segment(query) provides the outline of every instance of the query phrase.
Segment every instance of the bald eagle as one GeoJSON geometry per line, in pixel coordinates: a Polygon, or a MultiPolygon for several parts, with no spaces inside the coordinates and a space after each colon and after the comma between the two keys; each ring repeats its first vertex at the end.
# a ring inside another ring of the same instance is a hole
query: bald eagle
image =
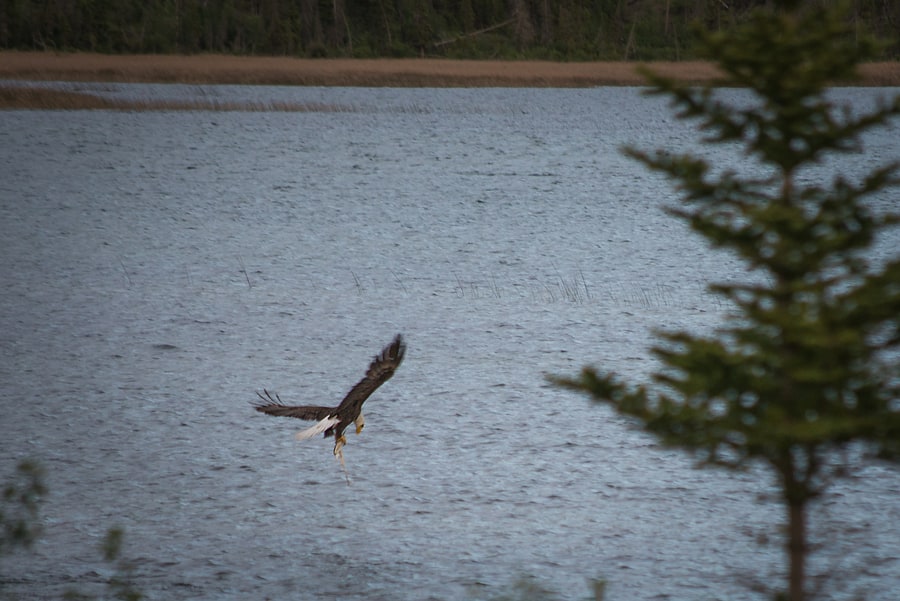
{"type": "Polygon", "coordinates": [[[256,392],[260,400],[252,403],[256,410],[270,415],[291,417],[307,420],[315,420],[317,424],[296,434],[298,441],[307,439],[324,432],[324,437],[335,436],[334,455],[343,462],[342,448],[347,442],[343,431],[353,422],[356,426],[356,434],[360,433],[364,426],[364,417],[361,411],[363,404],[370,395],[385,382],[391,378],[403,359],[406,347],[402,335],[398,334],[371,362],[364,378],[353,387],[337,407],[313,406],[290,406],[283,404],[277,393],[273,395],[264,389],[262,393],[256,392]]]}

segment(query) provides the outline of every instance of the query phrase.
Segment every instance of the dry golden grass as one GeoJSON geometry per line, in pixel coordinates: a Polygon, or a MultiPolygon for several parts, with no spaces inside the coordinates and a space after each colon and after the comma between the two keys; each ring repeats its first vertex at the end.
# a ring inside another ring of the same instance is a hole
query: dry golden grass
{"type": "MultiPolygon", "coordinates": [[[[607,85],[642,85],[644,81],[637,69],[638,63],[620,62],[559,63],[540,61],[470,61],[435,59],[304,59],[281,57],[245,57],[214,55],[173,56],[169,55],[104,55],[85,53],[0,52],[0,79],[43,81],[141,82],[211,84],[391,87],[589,87],[607,85]]],[[[80,92],[9,86],[0,91],[0,108],[31,108],[159,110],[340,110],[340,107],[322,107],[305,105],[243,104],[209,101],[176,102],[115,101],[80,92]]],[[[715,66],[704,62],[657,62],[645,64],[658,73],[686,82],[694,83],[714,81],[718,75],[715,66]]],[[[861,66],[858,85],[900,86],[900,63],[874,63],[861,66]]]]}
{"type": "MultiPolygon", "coordinates": [[[[187,83],[196,84],[236,84],[388,87],[587,87],[603,85],[639,85],[644,81],[636,71],[637,63],[619,62],[565,63],[539,61],[470,61],[435,59],[304,59],[281,57],[246,57],[215,55],[174,56],[170,55],[104,55],[84,53],[63,54],[27,52],[0,52],[0,79],[75,81],[187,83]]],[[[699,62],[660,63],[651,65],[658,71],[685,81],[708,81],[717,75],[711,64],[699,62]]]]}
{"type": "Polygon", "coordinates": [[[858,85],[865,86],[874,86],[895,87],[900,86],[900,62],[880,62],[878,63],[870,63],[861,65],[858,70],[860,78],[858,85]]]}
{"type": "Polygon", "coordinates": [[[342,106],[317,103],[262,102],[238,102],[210,100],[206,99],[183,101],[168,100],[112,99],[81,91],[65,90],[34,86],[0,86],[0,109],[78,110],[108,110],[145,111],[150,110],[169,111],[268,111],[291,112],[339,112],[352,110],[342,106]]]}

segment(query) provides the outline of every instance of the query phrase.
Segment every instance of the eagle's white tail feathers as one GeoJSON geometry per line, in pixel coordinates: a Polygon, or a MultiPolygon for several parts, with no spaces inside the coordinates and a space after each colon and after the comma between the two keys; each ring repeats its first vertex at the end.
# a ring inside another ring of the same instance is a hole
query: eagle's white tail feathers
{"type": "Polygon", "coordinates": [[[298,440],[306,440],[324,432],[331,427],[341,421],[335,416],[330,416],[321,420],[309,428],[296,433],[295,438],[298,440]]]}

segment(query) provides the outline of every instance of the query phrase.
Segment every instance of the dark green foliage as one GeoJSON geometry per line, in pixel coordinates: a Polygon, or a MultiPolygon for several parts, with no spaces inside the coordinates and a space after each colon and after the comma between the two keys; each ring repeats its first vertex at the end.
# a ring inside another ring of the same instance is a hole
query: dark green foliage
{"type": "MultiPolygon", "coordinates": [[[[6,0],[0,6],[0,48],[91,51],[107,53],[193,53],[202,52],[310,56],[418,56],[422,54],[471,58],[536,58],[570,60],[622,60],[683,59],[696,57],[696,25],[703,31],[730,31],[747,19],[757,1],[713,2],[705,0],[558,0],[461,0],[453,3],[430,0],[250,0],[6,0]]],[[[872,30],[886,40],[883,57],[900,57],[900,3],[877,0],[856,0],[853,12],[843,16],[855,39],[857,30],[872,30]]]]}
{"type": "Polygon", "coordinates": [[[697,454],[703,462],[738,469],[759,461],[774,470],[788,514],[789,600],[800,601],[805,595],[806,510],[832,481],[857,469],[844,451],[852,444],[882,458],[900,460],[900,255],[874,264],[866,254],[878,235],[898,225],[897,201],[883,201],[898,182],[898,163],[874,167],[871,172],[852,177],[839,175],[820,183],[805,175],[829,155],[860,150],[860,134],[900,114],[900,97],[864,115],[836,108],[826,97],[827,83],[852,77],[854,66],[877,52],[874,42],[853,37],[845,11],[832,7],[754,12],[747,22],[728,34],[703,34],[704,51],[720,65],[726,84],[749,88],[754,100],[736,107],[722,101],[719,89],[686,87],[648,73],[654,93],[668,95],[682,118],[697,121],[708,142],[743,147],[749,174],[718,170],[696,156],[629,150],[630,155],[675,180],[683,202],[669,210],[719,248],[738,254],[754,272],[744,283],[714,285],[711,289],[729,300],[736,313],[709,338],[687,332],[663,332],[654,352],[663,364],[651,383],[633,386],[613,375],[586,368],[579,379],[560,381],[630,416],[665,443],[697,454]]]}
{"type": "MultiPolygon", "coordinates": [[[[124,532],[121,528],[113,527],[108,530],[101,545],[101,551],[105,561],[115,567],[116,571],[106,582],[106,590],[109,597],[122,601],[139,601],[145,597],[133,582],[134,572],[132,565],[121,558],[124,539],[124,532]]],[[[66,592],[64,596],[65,601],[94,601],[95,597],[73,589],[66,592]]]]}
{"type": "Polygon", "coordinates": [[[120,559],[124,536],[124,531],[119,528],[110,528],[103,542],[102,549],[105,560],[110,563],[116,562],[117,571],[107,583],[108,589],[116,599],[123,601],[140,601],[144,595],[133,585],[133,568],[129,563],[120,559]]]}
{"type": "MultiPolygon", "coordinates": [[[[18,548],[30,548],[41,531],[38,512],[42,497],[47,494],[44,482],[44,470],[37,461],[23,460],[17,467],[16,476],[3,487],[2,505],[0,505],[0,557],[18,548]]],[[[124,533],[120,528],[112,528],[108,530],[101,549],[105,560],[116,565],[116,574],[107,581],[107,589],[113,598],[123,601],[139,601],[144,597],[132,582],[133,570],[130,564],[120,559],[124,533]]],[[[64,599],[84,601],[94,598],[75,591],[70,591],[65,594],[64,599]]]]}
{"type": "Polygon", "coordinates": [[[18,547],[30,547],[40,532],[40,526],[37,520],[39,504],[46,492],[43,470],[36,462],[26,460],[18,463],[16,477],[3,488],[2,506],[0,504],[0,557],[18,547]]]}

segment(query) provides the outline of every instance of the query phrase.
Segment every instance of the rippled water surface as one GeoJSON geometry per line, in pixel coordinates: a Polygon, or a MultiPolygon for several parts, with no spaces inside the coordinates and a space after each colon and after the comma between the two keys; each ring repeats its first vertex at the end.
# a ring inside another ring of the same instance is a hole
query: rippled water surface
{"type": "MultiPolygon", "coordinates": [[[[687,456],[660,448],[609,410],[546,383],[545,373],[571,375],[588,362],[640,379],[654,367],[647,350],[654,327],[707,332],[727,311],[704,287],[708,282],[749,278],[741,264],[712,250],[661,209],[676,198],[669,185],[618,152],[623,145],[693,149],[694,133],[671,117],[664,104],[626,88],[583,90],[396,90],[106,86],[103,93],[287,100],[317,104],[322,110],[294,113],[0,112],[0,353],[0,474],[10,474],[21,457],[41,460],[51,492],[42,508],[45,530],[34,550],[1,560],[3,588],[25,599],[55,598],[69,588],[96,593],[111,572],[97,549],[107,527],[122,526],[134,581],[149,599],[489,599],[507,593],[518,578],[529,575],[565,600],[589,597],[589,579],[607,579],[607,599],[755,599],[751,587],[780,585],[780,512],[767,472],[737,474],[695,469],[687,456]],[[400,371],[366,403],[367,427],[345,447],[349,487],[327,441],[294,441],[302,422],[259,415],[247,404],[263,386],[296,403],[335,404],[364,371],[367,362],[397,331],[406,334],[410,350],[400,371]]],[[[812,562],[833,598],[893,599],[900,576],[900,480],[896,471],[875,464],[839,484],[814,512],[814,538],[827,549],[812,562]]],[[[849,155],[839,165],[850,173],[900,154],[895,132],[867,139],[868,155],[849,155]]],[[[840,94],[867,103],[875,92],[854,89],[840,94]]],[[[719,149],[715,164],[728,167],[741,161],[719,149]]],[[[886,240],[873,252],[896,253],[897,240],[886,240]]]]}

